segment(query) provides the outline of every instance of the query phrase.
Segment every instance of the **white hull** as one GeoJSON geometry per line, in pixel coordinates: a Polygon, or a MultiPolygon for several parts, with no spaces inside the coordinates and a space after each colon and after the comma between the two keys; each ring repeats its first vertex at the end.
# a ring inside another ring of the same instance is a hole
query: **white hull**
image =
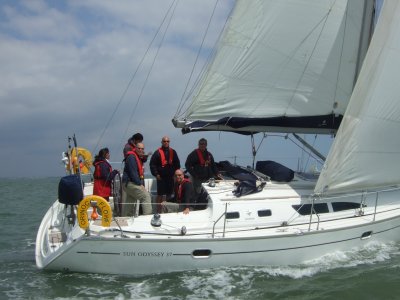
{"type": "Polygon", "coordinates": [[[362,197],[364,205],[362,214],[359,209],[350,209],[337,212],[319,213],[319,220],[314,213],[310,224],[310,215],[300,216],[291,206],[303,203],[310,203],[305,195],[309,190],[309,183],[299,180],[290,186],[286,184],[268,183],[262,192],[239,198],[231,196],[232,182],[219,183],[216,187],[206,187],[210,195],[209,206],[206,210],[194,211],[185,216],[181,213],[163,214],[161,218],[163,222],[162,227],[154,227],[150,225],[151,216],[142,216],[135,218],[116,218],[123,231],[113,222],[110,228],[101,227],[99,221],[91,222],[89,236],[78,226],[62,226],[63,206],[56,201],[44,218],[38,233],[36,248],[36,261],[39,268],[83,272],[137,275],[199,269],[217,268],[223,266],[248,266],[300,264],[338,250],[349,250],[355,247],[360,247],[373,240],[383,242],[396,241],[400,240],[400,206],[394,203],[400,194],[398,190],[377,194],[348,196],[345,200],[329,199],[330,202],[345,201],[358,203],[362,197]],[[213,233],[214,222],[225,212],[225,206],[228,212],[238,212],[240,216],[217,222],[213,233]],[[256,212],[270,210],[273,214],[262,217],[256,212]],[[188,230],[185,235],[180,234],[183,225],[188,230]],[[375,208],[376,198],[379,202],[375,208]]]}

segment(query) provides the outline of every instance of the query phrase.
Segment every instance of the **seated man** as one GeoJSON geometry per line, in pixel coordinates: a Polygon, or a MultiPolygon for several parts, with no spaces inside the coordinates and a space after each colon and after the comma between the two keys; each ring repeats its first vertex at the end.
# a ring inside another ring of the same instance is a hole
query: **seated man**
{"type": "Polygon", "coordinates": [[[181,169],[177,169],[174,174],[175,178],[175,182],[174,191],[175,192],[174,197],[170,202],[165,201],[161,202],[161,210],[163,213],[170,212],[182,212],[185,214],[189,214],[189,211],[193,209],[192,207],[194,204],[194,189],[192,184],[189,180],[184,177],[184,173],[181,169]]]}

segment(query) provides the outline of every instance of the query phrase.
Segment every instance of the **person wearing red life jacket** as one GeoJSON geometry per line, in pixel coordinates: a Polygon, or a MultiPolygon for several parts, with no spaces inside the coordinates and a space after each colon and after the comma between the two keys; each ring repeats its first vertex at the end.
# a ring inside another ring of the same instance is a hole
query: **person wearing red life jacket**
{"type": "Polygon", "coordinates": [[[122,183],[123,190],[126,195],[127,196],[122,198],[122,207],[121,216],[133,216],[136,202],[138,199],[142,208],[143,215],[147,215],[152,213],[151,196],[146,190],[144,186],[144,175],[141,157],[144,152],[144,143],[137,143],[134,151],[128,151],[125,160],[125,164],[122,179],[123,185],[122,183]]]}
{"type": "Polygon", "coordinates": [[[207,141],[205,138],[201,138],[198,143],[198,148],[194,150],[189,154],[185,163],[186,170],[190,173],[195,192],[198,196],[201,193],[202,183],[207,181],[211,178],[222,179],[222,176],[220,175],[215,163],[213,156],[207,149],[207,141]]]}
{"type": "Polygon", "coordinates": [[[111,183],[114,176],[115,176],[116,170],[113,172],[112,167],[108,161],[110,157],[109,148],[102,148],[96,156],[93,164],[95,168],[94,172],[94,176],[93,195],[100,196],[104,198],[108,201],[111,194],[111,183]]]}
{"type": "MultiPolygon", "coordinates": [[[[144,138],[142,134],[140,133],[136,133],[130,138],[129,138],[125,146],[124,145],[123,154],[124,158],[126,158],[128,150],[129,151],[135,151],[136,144],[138,143],[142,143],[144,138]]],[[[146,154],[143,153],[141,156],[141,159],[144,164],[152,153],[150,152],[146,154]]]]}
{"type": "Polygon", "coordinates": [[[161,141],[161,147],[156,150],[152,156],[150,162],[150,170],[153,176],[155,176],[157,180],[157,212],[161,212],[161,206],[159,205],[164,199],[169,199],[173,192],[174,184],[174,171],[180,168],[180,161],[178,156],[175,150],[170,147],[170,139],[168,136],[164,136],[161,141]]]}
{"type": "Polygon", "coordinates": [[[190,210],[193,210],[193,206],[195,205],[194,200],[194,189],[192,184],[189,179],[184,177],[184,173],[182,169],[177,169],[174,174],[175,178],[174,194],[174,198],[168,201],[162,201],[161,206],[162,207],[161,211],[165,213],[172,212],[183,212],[183,214],[189,214],[190,210]]]}

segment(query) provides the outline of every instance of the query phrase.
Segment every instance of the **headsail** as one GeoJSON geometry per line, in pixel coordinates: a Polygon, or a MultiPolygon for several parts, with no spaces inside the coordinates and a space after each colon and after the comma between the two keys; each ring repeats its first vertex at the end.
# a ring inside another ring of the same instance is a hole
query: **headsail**
{"type": "Polygon", "coordinates": [[[349,100],[358,70],[358,58],[362,53],[362,45],[366,45],[364,37],[369,34],[361,31],[366,12],[365,6],[373,1],[355,0],[270,0],[256,1],[238,0],[227,27],[218,45],[216,54],[193,98],[193,102],[184,115],[176,117],[173,121],[175,126],[187,131],[196,130],[223,130],[241,132],[278,132],[323,133],[335,132],[339,125],[349,100]]]}
{"type": "Polygon", "coordinates": [[[377,187],[396,185],[400,184],[400,141],[399,137],[400,127],[400,86],[398,81],[400,66],[400,2],[396,0],[385,0],[378,21],[372,40],[351,99],[349,105],[318,182],[315,190],[318,194],[322,192],[331,193],[344,192],[354,190],[366,190],[377,187]]]}

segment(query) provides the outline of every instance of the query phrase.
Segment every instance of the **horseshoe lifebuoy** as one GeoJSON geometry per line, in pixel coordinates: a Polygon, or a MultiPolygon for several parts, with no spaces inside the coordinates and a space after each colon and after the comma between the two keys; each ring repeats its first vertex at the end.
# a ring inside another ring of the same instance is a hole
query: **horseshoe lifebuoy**
{"type": "MultiPolygon", "coordinates": [[[[72,149],[70,154],[71,160],[72,158],[71,163],[73,167],[75,173],[77,173],[78,169],[78,165],[82,174],[89,174],[90,172],[90,166],[92,166],[92,155],[90,151],[84,148],[77,147],[72,149]]],[[[68,163],[67,168],[67,170],[70,171],[70,166],[68,163]]]]}
{"type": "Polygon", "coordinates": [[[87,211],[91,205],[91,201],[96,202],[97,206],[101,211],[102,219],[101,219],[103,227],[110,227],[112,218],[112,211],[110,206],[108,202],[104,198],[94,195],[90,195],[92,196],[87,196],[79,202],[77,214],[79,225],[82,229],[87,229],[89,226],[89,221],[87,211]]]}

